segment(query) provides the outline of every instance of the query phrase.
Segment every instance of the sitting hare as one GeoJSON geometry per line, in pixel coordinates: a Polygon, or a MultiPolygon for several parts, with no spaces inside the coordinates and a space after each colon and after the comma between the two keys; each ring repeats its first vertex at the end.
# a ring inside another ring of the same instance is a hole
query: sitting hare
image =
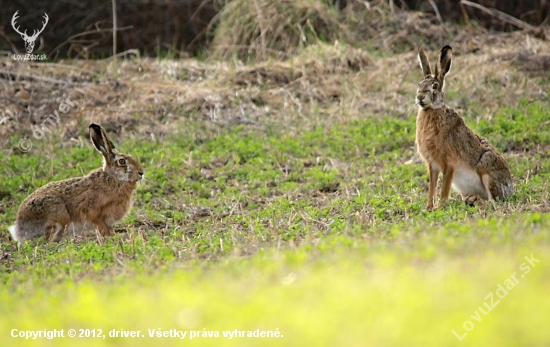
{"type": "Polygon", "coordinates": [[[59,240],[65,232],[79,232],[93,224],[102,236],[114,234],[113,225],[124,217],[130,210],[137,183],[143,176],[143,167],[133,158],[116,150],[102,127],[93,123],[89,127],[91,140],[95,147],[104,156],[103,166],[82,177],[69,179],[50,183],[40,188],[27,197],[20,206],[15,224],[9,228],[12,236],[19,244],[29,239],[44,236],[52,240],[59,240]]]}
{"type": "Polygon", "coordinates": [[[439,173],[443,174],[439,206],[444,205],[449,199],[451,184],[454,189],[460,193],[463,199],[480,197],[487,200],[506,199],[514,192],[512,177],[507,162],[501,154],[483,138],[474,133],[464,122],[463,118],[454,110],[446,105],[444,99],[444,91],[445,76],[451,69],[452,49],[449,45],[442,48],[433,74],[428,58],[424,50],[420,47],[418,57],[424,78],[418,85],[415,103],[420,107],[417,117],[416,143],[419,154],[427,165],[429,173],[429,185],[427,210],[433,210],[439,173]]]}

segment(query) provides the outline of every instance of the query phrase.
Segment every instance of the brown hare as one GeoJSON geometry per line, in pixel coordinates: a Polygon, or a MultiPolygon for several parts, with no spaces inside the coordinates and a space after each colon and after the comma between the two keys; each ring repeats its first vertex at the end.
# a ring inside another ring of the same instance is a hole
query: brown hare
{"type": "Polygon", "coordinates": [[[117,151],[103,128],[95,124],[91,124],[89,128],[91,140],[95,147],[104,157],[103,166],[82,177],[69,179],[50,183],[40,188],[27,197],[20,206],[15,224],[9,228],[13,239],[20,244],[29,239],[45,236],[51,240],[59,240],[65,232],[78,233],[94,225],[102,236],[114,234],[113,225],[124,217],[130,210],[138,181],[142,179],[144,171],[141,165],[132,157],[117,151]]]}
{"type": "Polygon", "coordinates": [[[444,99],[444,92],[445,76],[451,69],[452,49],[449,45],[442,48],[433,74],[428,58],[424,50],[420,47],[418,57],[424,78],[418,85],[415,102],[419,107],[416,124],[416,143],[419,154],[427,165],[429,173],[429,185],[427,210],[433,210],[439,173],[443,175],[439,206],[443,206],[448,201],[451,186],[460,193],[464,200],[480,197],[486,200],[505,199],[515,192],[509,167],[503,156],[483,138],[474,133],[465,123],[462,117],[454,110],[446,105],[444,99]]]}

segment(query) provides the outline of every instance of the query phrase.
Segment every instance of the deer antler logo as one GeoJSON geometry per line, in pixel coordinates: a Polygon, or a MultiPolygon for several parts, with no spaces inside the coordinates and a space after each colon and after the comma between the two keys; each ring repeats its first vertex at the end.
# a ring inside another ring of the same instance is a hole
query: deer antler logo
{"type": "Polygon", "coordinates": [[[19,33],[25,42],[25,47],[28,54],[32,53],[34,49],[35,43],[36,40],[38,36],[45,28],[47,24],[49,19],[46,13],[44,15],[45,22],[42,23],[43,25],[42,29],[38,30],[34,29],[32,36],[28,36],[26,33],[26,29],[24,32],[19,31],[19,25],[16,29],[16,21],[18,18],[18,11],[16,11],[16,12],[13,16],[11,22],[12,26],[17,33],[19,33]]]}

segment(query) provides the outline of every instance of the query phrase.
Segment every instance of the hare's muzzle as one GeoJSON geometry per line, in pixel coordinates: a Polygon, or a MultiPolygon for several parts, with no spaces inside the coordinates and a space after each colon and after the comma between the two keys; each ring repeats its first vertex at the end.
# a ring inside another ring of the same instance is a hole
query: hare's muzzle
{"type": "Polygon", "coordinates": [[[418,94],[415,99],[416,104],[423,108],[429,104],[429,100],[426,100],[426,96],[422,94],[418,94]]]}

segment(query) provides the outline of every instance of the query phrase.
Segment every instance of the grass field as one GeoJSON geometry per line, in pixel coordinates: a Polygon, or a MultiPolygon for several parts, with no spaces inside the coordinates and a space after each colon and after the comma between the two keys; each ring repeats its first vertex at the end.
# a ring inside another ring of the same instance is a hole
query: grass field
{"type": "MultiPolygon", "coordinates": [[[[511,50],[548,52],[548,44],[519,33],[497,38],[505,43],[455,55],[448,81],[447,101],[459,110],[470,127],[493,143],[509,161],[517,189],[509,201],[466,206],[455,192],[452,201],[442,209],[426,212],[427,172],[414,147],[416,109],[412,103],[420,74],[414,54],[319,44],[284,62],[272,61],[245,65],[197,60],[182,61],[135,59],[122,62],[68,62],[52,67],[18,67],[21,71],[72,83],[33,88],[33,101],[14,101],[4,109],[56,107],[62,95],[70,95],[77,107],[40,139],[33,138],[31,125],[23,117],[14,119],[2,134],[0,178],[0,342],[1,346],[148,345],[331,346],[545,346],[550,340],[550,302],[546,297],[550,284],[550,184],[550,76],[548,71],[529,69],[535,58],[505,55],[511,50]],[[91,236],[51,243],[40,240],[25,243],[19,251],[7,232],[24,197],[47,182],[80,176],[100,166],[101,158],[89,141],[86,130],[91,121],[103,124],[120,150],[140,160],[146,172],[130,215],[118,225],[116,236],[101,241],[91,236]],[[21,332],[63,329],[64,337],[58,339],[13,337],[21,332]],[[32,148],[24,153],[17,147],[23,137],[32,140],[32,148]],[[186,334],[183,341],[173,331],[186,334]],[[76,338],[67,336],[75,328],[76,338]]],[[[8,90],[31,87],[24,81],[8,90]]]]}

